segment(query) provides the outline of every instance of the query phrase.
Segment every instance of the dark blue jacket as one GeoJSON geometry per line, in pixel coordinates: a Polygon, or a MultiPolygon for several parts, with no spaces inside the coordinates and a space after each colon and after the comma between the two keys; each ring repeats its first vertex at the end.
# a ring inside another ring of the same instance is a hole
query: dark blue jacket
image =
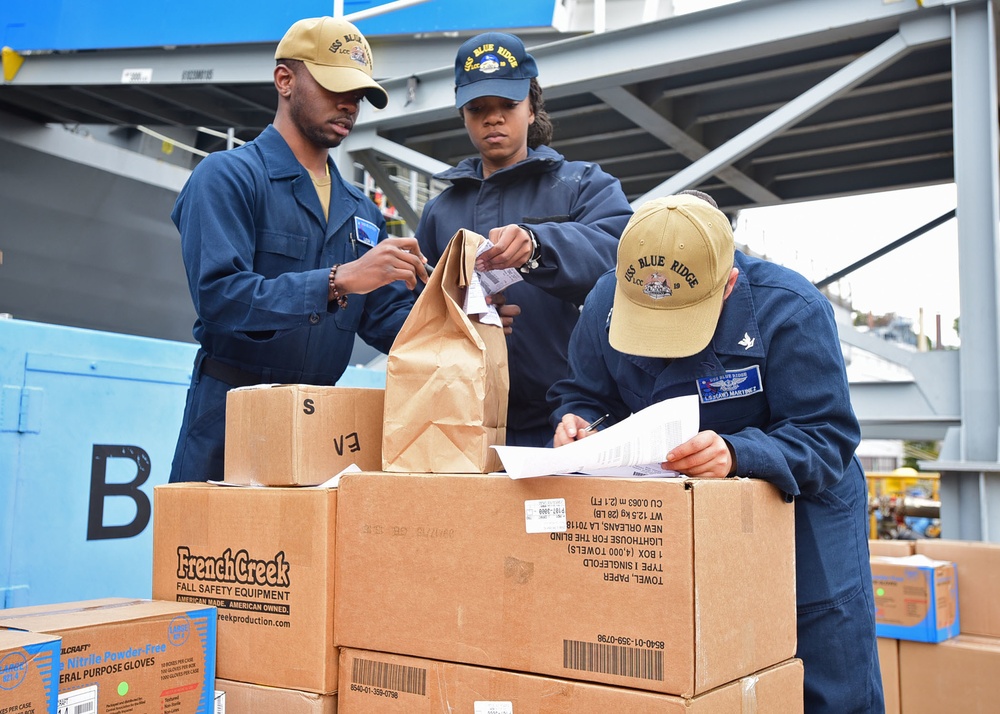
{"type": "Polygon", "coordinates": [[[800,275],[783,267],[736,253],[735,266],[741,271],[733,292],[726,301],[713,340],[699,355],[672,360],[634,356],[615,351],[608,342],[608,325],[616,282],[613,270],[601,278],[588,299],[570,345],[570,377],[555,384],[549,394],[553,407],[552,424],[569,412],[588,420],[609,412],[613,423],[654,403],[676,396],[701,394],[700,429],[718,432],[733,446],[739,476],[769,480],[795,502],[797,595],[799,619],[799,654],[806,671],[806,712],[879,712],[882,700],[874,626],[874,603],[868,550],[867,486],[856,452],[861,431],[853,410],[835,319],[830,302],[800,275]],[[729,376],[746,377],[738,392],[714,392],[709,384],[720,380],[697,380],[729,376]]]}
{"type": "Polygon", "coordinates": [[[180,232],[184,262],[197,316],[193,334],[209,356],[260,374],[264,382],[333,385],[348,366],[356,332],[371,346],[387,353],[415,298],[402,282],[393,283],[367,295],[350,295],[346,311],[327,301],[330,266],[353,260],[369,247],[357,239],[356,216],[377,225],[379,241],[386,237],[385,222],[377,208],[361,191],[341,179],[333,162],[328,163],[333,178],[329,220],[325,219],[311,178],[274,127],[270,125],[257,139],[233,150],[210,154],[196,168],[178,198],[171,216],[180,232]]]}
{"type": "Polygon", "coordinates": [[[463,227],[487,237],[491,229],[510,224],[527,225],[536,234],[542,249],[540,266],[506,291],[507,302],[522,307],[507,342],[510,377],[508,433],[520,430],[539,432],[545,436],[535,445],[542,445],[553,436],[548,426],[549,411],[544,394],[555,380],[565,376],[568,339],[579,317],[579,308],[599,276],[614,265],[619,238],[632,212],[618,180],[593,163],[569,161],[547,146],[530,151],[527,160],[493,173],[484,181],[479,158],[467,159],[433,178],[453,184],[425,206],[417,232],[422,251],[434,265],[454,234],[463,227]]]}

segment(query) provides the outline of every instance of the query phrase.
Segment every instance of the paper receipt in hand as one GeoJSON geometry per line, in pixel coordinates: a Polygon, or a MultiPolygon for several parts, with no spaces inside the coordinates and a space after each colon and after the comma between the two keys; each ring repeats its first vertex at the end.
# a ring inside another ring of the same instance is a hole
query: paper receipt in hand
{"type": "MultiPolygon", "coordinates": [[[[502,326],[501,320],[494,305],[487,303],[485,299],[487,295],[492,295],[523,279],[519,271],[512,268],[482,272],[475,270],[466,293],[464,307],[466,314],[478,316],[481,323],[502,326]]],[[[484,239],[477,251],[477,257],[494,245],[489,239],[484,239]]]]}

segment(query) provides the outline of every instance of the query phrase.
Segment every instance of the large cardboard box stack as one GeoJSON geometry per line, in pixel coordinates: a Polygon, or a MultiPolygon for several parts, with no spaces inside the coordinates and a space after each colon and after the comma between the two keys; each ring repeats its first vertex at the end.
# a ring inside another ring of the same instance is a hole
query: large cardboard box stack
{"type": "Polygon", "coordinates": [[[336,702],[339,654],[333,643],[334,566],[336,554],[337,490],[323,485],[347,467],[380,468],[384,390],[302,385],[260,385],[232,390],[227,395],[225,473],[226,486],[203,484],[170,484],[154,488],[154,546],[153,591],[156,597],[211,604],[219,608],[218,675],[234,693],[226,699],[230,711],[249,701],[309,702],[311,711],[328,711],[336,702]]]}
{"type": "Polygon", "coordinates": [[[984,714],[1000,710],[1000,679],[996,676],[1000,669],[1000,604],[996,595],[1000,590],[1000,544],[968,541],[927,539],[916,542],[916,553],[920,556],[953,564],[958,580],[958,608],[961,614],[959,625],[961,635],[935,644],[899,641],[901,708],[903,714],[927,714],[948,711],[984,714]]]}
{"type": "MultiPolygon", "coordinates": [[[[224,714],[260,714],[264,713],[285,714],[338,714],[338,698],[336,694],[320,694],[254,684],[232,680],[216,679],[216,689],[223,694],[225,703],[224,714]]],[[[364,709],[355,709],[355,711],[364,711],[364,709]]]]}
{"type": "Polygon", "coordinates": [[[218,608],[218,672],[219,678],[319,693],[336,691],[338,656],[333,644],[334,574],[338,493],[332,488],[231,487],[209,484],[166,484],[154,488],[154,520],[153,597],[210,604],[218,608]]]}
{"type": "Polygon", "coordinates": [[[691,698],[793,658],[796,647],[794,540],[793,510],[770,484],[757,480],[630,479],[563,477],[512,480],[505,475],[360,473],[344,475],[340,483],[335,617],[337,645],[647,690],[691,698]]]}
{"type": "Polygon", "coordinates": [[[791,660],[689,698],[640,690],[370,651],[343,649],[342,653],[340,697],[341,712],[364,712],[368,714],[450,714],[457,712],[508,714],[519,713],[544,714],[607,714],[611,712],[657,712],[661,714],[801,714],[803,710],[803,672],[800,660],[791,660]]]}
{"type": "Polygon", "coordinates": [[[350,465],[376,470],[381,468],[382,429],[384,390],[374,389],[301,385],[259,385],[230,390],[227,396],[224,477],[227,482],[261,485],[315,485],[323,483],[350,465]]]}
{"type": "Polygon", "coordinates": [[[932,560],[921,554],[903,557],[871,556],[871,563],[876,609],[876,631],[879,637],[902,639],[926,642],[939,642],[959,634],[959,586],[954,563],[932,560]]]}
{"type": "Polygon", "coordinates": [[[969,541],[928,539],[917,542],[916,552],[929,558],[954,563],[959,584],[958,599],[961,614],[960,629],[962,633],[1000,638],[1000,544],[969,541]]]}
{"type": "Polygon", "coordinates": [[[109,598],[94,600],[0,610],[0,627],[59,636],[61,640],[61,663],[59,671],[59,711],[99,714],[127,714],[144,712],[212,714],[214,699],[216,612],[214,607],[191,606],[173,602],[109,598]]]}
{"type": "Polygon", "coordinates": [[[0,628],[0,713],[9,714],[57,714],[61,638],[57,636],[0,628]]]}
{"type": "Polygon", "coordinates": [[[901,708],[902,714],[941,714],[945,713],[978,714],[993,714],[1000,709],[1000,639],[961,634],[955,638],[938,643],[927,643],[908,641],[899,641],[901,708]]]}

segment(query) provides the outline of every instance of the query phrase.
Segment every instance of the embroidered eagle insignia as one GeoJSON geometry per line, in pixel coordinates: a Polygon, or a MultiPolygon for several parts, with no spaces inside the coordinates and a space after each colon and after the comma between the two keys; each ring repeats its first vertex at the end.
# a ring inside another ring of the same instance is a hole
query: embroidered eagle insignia
{"type": "Polygon", "coordinates": [[[709,382],[710,386],[718,390],[725,391],[731,391],[736,389],[741,384],[749,378],[746,374],[739,374],[738,376],[732,377],[725,377],[709,382]]]}

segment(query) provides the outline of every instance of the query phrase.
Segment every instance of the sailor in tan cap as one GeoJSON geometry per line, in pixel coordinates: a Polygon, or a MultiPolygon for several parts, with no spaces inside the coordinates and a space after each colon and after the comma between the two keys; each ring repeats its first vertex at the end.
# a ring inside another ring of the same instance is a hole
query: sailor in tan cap
{"type": "MultiPolygon", "coordinates": [[[[663,456],[663,468],[698,478],[746,477],[769,481],[795,504],[798,626],[798,656],[804,662],[806,714],[839,714],[884,711],[875,635],[874,600],[868,556],[867,487],[856,453],[861,431],[853,409],[832,305],[810,282],[790,269],[736,252],[730,220],[709,202],[694,195],[675,195],[649,201],[636,211],[621,237],[616,270],[601,277],[587,299],[569,345],[570,373],[548,391],[556,447],[591,435],[587,424],[606,413],[605,428],[652,404],[677,396],[698,395],[701,432],[663,456]]],[[[747,633],[766,638],[747,623],[747,633]]]]}
{"type": "Polygon", "coordinates": [[[328,152],[350,134],[365,99],[378,109],[387,106],[388,94],[374,79],[370,44],[352,23],[330,17],[304,19],[293,24],[276,47],[274,81],[279,101],[273,123],[245,146],[210,154],[197,165],[177,200],[171,216],[180,233],[181,249],[197,316],[192,334],[200,344],[171,473],[170,481],[222,480],[226,392],[230,387],[262,383],[336,384],[347,367],[357,335],[374,348],[387,352],[415,300],[413,288],[428,276],[415,238],[388,237],[383,215],[363,192],[341,177],[328,152]]]}

